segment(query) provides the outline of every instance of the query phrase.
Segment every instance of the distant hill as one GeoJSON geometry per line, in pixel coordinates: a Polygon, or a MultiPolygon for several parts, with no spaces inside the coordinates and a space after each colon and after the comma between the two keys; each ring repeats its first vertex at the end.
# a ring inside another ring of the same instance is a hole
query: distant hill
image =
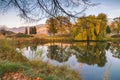
{"type": "Polygon", "coordinates": [[[12,34],[13,36],[14,32],[2,29],[0,31],[0,34],[5,35],[11,35],[12,34]]]}
{"type": "Polygon", "coordinates": [[[9,31],[11,31],[15,33],[24,33],[25,31],[25,27],[21,27],[17,28],[9,28],[9,31]]]}
{"type": "MultiPolygon", "coordinates": [[[[37,30],[37,34],[48,34],[48,32],[47,28],[45,24],[41,24],[39,25],[35,25],[37,30]]],[[[25,33],[25,28],[28,27],[28,28],[33,26],[22,26],[24,27],[14,28],[8,28],[6,29],[15,33],[25,33]]]]}
{"type": "Polygon", "coordinates": [[[48,34],[48,30],[46,25],[44,24],[45,25],[40,25],[36,26],[37,30],[37,34],[48,34]]]}

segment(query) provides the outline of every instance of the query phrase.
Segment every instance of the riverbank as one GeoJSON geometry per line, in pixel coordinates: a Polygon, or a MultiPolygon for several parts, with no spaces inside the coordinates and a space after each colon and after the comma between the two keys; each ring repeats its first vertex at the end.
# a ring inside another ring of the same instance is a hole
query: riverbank
{"type": "Polygon", "coordinates": [[[7,80],[9,78],[12,78],[12,80],[17,80],[13,78],[16,78],[14,77],[21,79],[22,75],[24,79],[25,80],[79,80],[78,74],[72,70],[67,69],[67,67],[62,67],[49,65],[48,63],[44,63],[40,61],[30,61],[32,62],[25,64],[27,63],[19,62],[12,62],[5,60],[1,61],[0,62],[0,73],[2,80],[7,80]],[[15,76],[11,74],[13,74],[18,74],[15,76]],[[10,75],[11,75],[11,77],[9,76],[10,75]],[[8,76],[7,74],[8,74],[9,74],[8,76]]]}
{"type": "MultiPolygon", "coordinates": [[[[23,57],[21,53],[17,52],[15,46],[16,42],[11,40],[2,39],[1,41],[0,39],[0,78],[2,78],[3,80],[5,80],[8,79],[4,77],[6,77],[7,74],[18,74],[18,76],[25,76],[23,77],[27,79],[25,80],[35,80],[39,79],[44,80],[79,80],[79,78],[78,73],[72,70],[67,68],[67,66],[59,67],[61,66],[55,66],[48,64],[48,62],[37,61],[35,60],[30,61],[26,58],[24,56],[23,57]],[[4,79],[3,78],[5,78],[5,79],[4,79]]],[[[14,80],[16,79],[13,79],[14,75],[13,78],[11,75],[12,80],[14,80]]]]}

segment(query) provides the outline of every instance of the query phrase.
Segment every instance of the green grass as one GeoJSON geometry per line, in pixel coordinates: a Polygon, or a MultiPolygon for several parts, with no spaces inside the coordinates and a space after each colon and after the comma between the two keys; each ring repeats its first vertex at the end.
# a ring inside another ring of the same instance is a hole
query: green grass
{"type": "Polygon", "coordinates": [[[15,72],[21,69],[23,69],[27,70],[28,68],[29,67],[25,66],[19,62],[14,63],[16,62],[11,62],[7,60],[1,60],[0,63],[0,75],[1,75],[8,72],[15,72]]]}
{"type": "Polygon", "coordinates": [[[2,60],[4,61],[0,61],[0,75],[3,75],[4,73],[11,72],[20,72],[29,77],[40,77],[44,80],[79,80],[78,74],[74,71],[69,69],[66,68],[68,67],[63,66],[65,67],[54,66],[50,65],[47,63],[45,63],[41,61],[33,61],[29,63],[24,63],[18,62],[14,63],[16,62],[11,62],[7,60],[2,60]]]}
{"type": "Polygon", "coordinates": [[[78,80],[78,73],[72,70],[66,68],[68,67],[65,66],[62,67],[58,66],[53,66],[49,64],[44,62],[45,63],[37,61],[32,61],[31,63],[32,67],[34,67],[39,71],[39,75],[45,80],[78,80]],[[46,78],[50,78],[49,77],[53,79],[48,79],[46,78]]]}
{"type": "Polygon", "coordinates": [[[4,40],[0,40],[0,60],[8,60],[14,62],[23,62],[28,61],[26,57],[25,59],[24,55],[23,57],[22,54],[17,52],[15,47],[12,43],[15,41],[9,41],[11,40],[2,39],[4,40]]]}
{"type": "Polygon", "coordinates": [[[27,60],[23,55],[22,57],[22,54],[17,52],[15,48],[15,44],[13,40],[9,40],[3,39],[4,40],[0,40],[0,75],[3,75],[4,73],[13,72],[20,72],[29,77],[40,77],[44,80],[79,80],[79,78],[78,73],[74,71],[69,69],[65,66],[62,67],[58,66],[54,66],[49,64],[45,62],[39,61],[31,61],[27,60]]]}

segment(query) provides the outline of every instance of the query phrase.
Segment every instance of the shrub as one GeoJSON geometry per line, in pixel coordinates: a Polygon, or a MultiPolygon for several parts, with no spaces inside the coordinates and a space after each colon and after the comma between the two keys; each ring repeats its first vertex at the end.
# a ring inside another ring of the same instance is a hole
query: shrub
{"type": "Polygon", "coordinates": [[[115,38],[120,38],[120,37],[119,33],[118,35],[113,35],[110,37],[115,38]]]}
{"type": "Polygon", "coordinates": [[[32,37],[33,37],[33,36],[22,33],[18,33],[17,35],[16,33],[16,37],[20,38],[21,37],[27,38],[32,37]]]}
{"type": "Polygon", "coordinates": [[[24,55],[23,57],[21,53],[18,53],[14,47],[14,45],[9,45],[12,44],[8,41],[4,39],[5,40],[0,40],[0,60],[7,60],[15,62],[21,62],[28,61],[26,57],[25,59],[24,55]]]}

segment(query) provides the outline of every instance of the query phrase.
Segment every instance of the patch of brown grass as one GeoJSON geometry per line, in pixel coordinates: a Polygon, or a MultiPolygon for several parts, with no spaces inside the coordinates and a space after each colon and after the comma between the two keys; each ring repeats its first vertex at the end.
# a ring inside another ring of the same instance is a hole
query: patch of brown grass
{"type": "Polygon", "coordinates": [[[8,72],[10,73],[6,73],[0,78],[3,80],[43,80],[39,77],[35,77],[37,78],[32,77],[32,78],[26,76],[22,73],[18,72],[8,72]]]}

